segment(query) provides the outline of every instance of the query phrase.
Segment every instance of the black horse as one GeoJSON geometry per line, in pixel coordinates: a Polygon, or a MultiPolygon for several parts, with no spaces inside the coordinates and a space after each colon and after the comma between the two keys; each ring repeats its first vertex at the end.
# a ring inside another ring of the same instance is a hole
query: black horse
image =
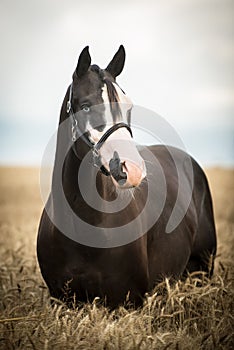
{"type": "Polygon", "coordinates": [[[122,45],[105,70],[96,65],[92,65],[88,47],[84,48],[79,58],[72,82],[66,93],[61,110],[51,192],[41,218],[37,243],[38,259],[42,275],[49,288],[51,296],[67,301],[75,295],[78,301],[91,301],[96,297],[102,298],[109,306],[114,307],[124,302],[126,298],[136,305],[141,303],[145,293],[151,290],[163,277],[179,278],[187,272],[202,271],[212,275],[216,246],[216,237],[211,197],[205,174],[196,162],[185,152],[176,148],[160,145],[138,148],[133,141],[131,126],[131,115],[132,103],[116,82],[116,78],[122,71],[125,60],[125,51],[122,45]]]}

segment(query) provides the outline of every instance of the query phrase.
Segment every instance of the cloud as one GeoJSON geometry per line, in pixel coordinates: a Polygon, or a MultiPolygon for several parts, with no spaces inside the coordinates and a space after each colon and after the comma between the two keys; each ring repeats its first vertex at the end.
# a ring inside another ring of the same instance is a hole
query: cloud
{"type": "Polygon", "coordinates": [[[121,43],[125,44],[127,54],[126,67],[119,79],[120,84],[133,100],[135,104],[150,108],[160,114],[175,126],[207,125],[219,126],[222,121],[227,126],[232,125],[234,81],[232,77],[234,56],[233,41],[233,1],[199,0],[152,1],[154,0],[117,2],[101,1],[97,2],[85,1],[60,1],[2,0],[1,5],[0,24],[1,56],[0,74],[1,78],[0,120],[15,120],[20,123],[30,123],[50,128],[52,124],[56,125],[62,101],[77,61],[79,52],[89,43],[93,62],[105,67],[121,43]]]}

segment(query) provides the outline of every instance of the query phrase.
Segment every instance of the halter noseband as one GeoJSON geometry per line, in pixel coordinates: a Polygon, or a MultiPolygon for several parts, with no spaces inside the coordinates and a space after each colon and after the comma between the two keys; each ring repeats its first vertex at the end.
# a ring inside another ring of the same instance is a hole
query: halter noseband
{"type": "Polygon", "coordinates": [[[72,88],[73,84],[70,85],[69,94],[69,98],[67,102],[67,112],[72,119],[72,125],[71,130],[72,132],[73,150],[76,156],[79,158],[75,148],[74,145],[75,141],[80,137],[88,146],[92,151],[93,155],[93,162],[94,166],[98,167],[104,175],[108,176],[111,174],[110,173],[102,163],[101,160],[100,150],[105,141],[117,130],[120,128],[126,128],[129,132],[132,138],[133,137],[132,132],[132,131],[129,125],[123,122],[120,122],[115,124],[108,129],[96,144],[92,142],[89,138],[85,136],[79,128],[78,123],[72,108],[72,88]]]}

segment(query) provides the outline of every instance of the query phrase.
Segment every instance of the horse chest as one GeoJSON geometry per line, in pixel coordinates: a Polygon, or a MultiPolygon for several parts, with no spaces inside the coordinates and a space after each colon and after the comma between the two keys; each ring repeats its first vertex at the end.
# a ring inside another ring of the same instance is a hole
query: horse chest
{"type": "Polygon", "coordinates": [[[148,290],[148,268],[146,255],[143,248],[138,246],[139,241],[126,247],[121,247],[110,249],[97,249],[78,246],[74,247],[71,255],[71,246],[69,249],[69,255],[65,245],[62,254],[64,258],[59,260],[63,263],[57,263],[57,271],[56,275],[59,276],[58,286],[63,285],[68,282],[69,288],[71,295],[75,293],[80,300],[91,300],[96,297],[106,298],[111,305],[116,305],[126,298],[128,293],[134,301],[148,290]]]}

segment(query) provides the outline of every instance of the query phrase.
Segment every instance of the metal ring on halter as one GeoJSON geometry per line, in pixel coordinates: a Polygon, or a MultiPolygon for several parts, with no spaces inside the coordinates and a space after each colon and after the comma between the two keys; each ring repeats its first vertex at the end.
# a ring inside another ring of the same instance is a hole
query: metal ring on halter
{"type": "Polygon", "coordinates": [[[73,84],[74,83],[71,83],[69,91],[69,98],[67,102],[67,113],[70,113],[71,109],[72,92],[73,84]]]}
{"type": "Polygon", "coordinates": [[[77,127],[78,123],[76,119],[74,118],[73,117],[72,132],[72,141],[75,142],[77,137],[76,138],[77,132],[77,127]]]}

